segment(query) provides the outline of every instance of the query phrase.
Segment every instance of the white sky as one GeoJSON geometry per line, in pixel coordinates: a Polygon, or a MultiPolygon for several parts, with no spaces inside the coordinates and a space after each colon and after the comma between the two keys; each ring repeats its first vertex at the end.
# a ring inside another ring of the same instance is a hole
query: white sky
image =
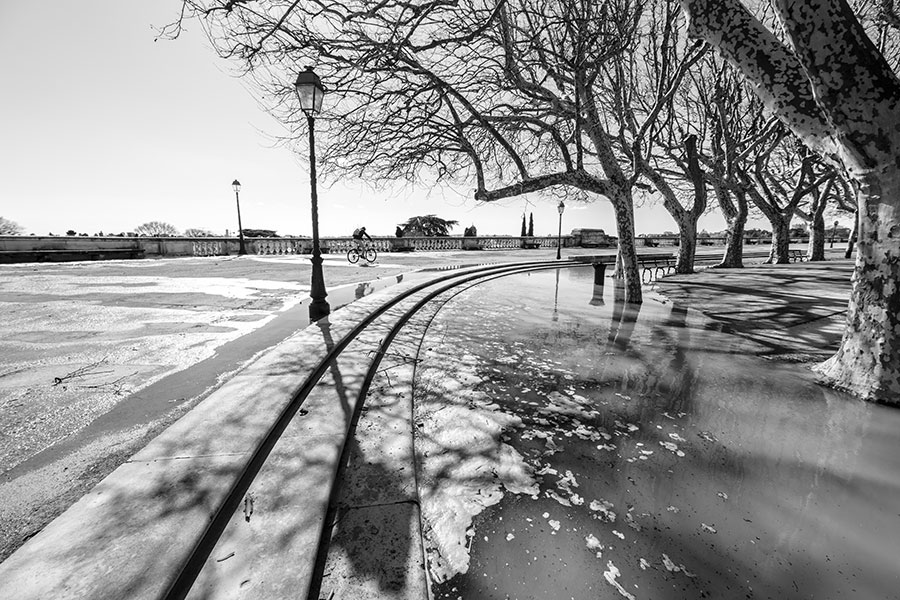
{"type": "MultiPolygon", "coordinates": [[[[0,96],[0,215],[21,224],[29,234],[63,233],[69,229],[87,233],[128,231],[149,220],[167,221],[180,230],[194,226],[220,233],[238,228],[231,180],[240,179],[243,227],[273,229],[282,234],[311,234],[308,169],[284,147],[272,147],[271,136],[282,133],[280,126],[260,109],[229,64],[215,56],[196,24],[179,40],[154,42],[155,30],[177,17],[179,0],[92,0],[87,2],[4,0],[0,4],[0,56],[4,56],[3,84],[0,96]]],[[[351,180],[337,186],[319,185],[320,234],[344,236],[363,223],[373,235],[392,235],[396,224],[412,216],[432,213],[460,221],[460,227],[475,224],[481,234],[518,235],[523,209],[534,213],[535,235],[556,234],[558,219],[555,199],[534,197],[529,207],[522,198],[484,206],[449,189],[404,189],[393,194],[374,192],[351,180]]],[[[605,199],[586,205],[568,207],[563,220],[564,233],[576,227],[601,228],[614,234],[613,212],[605,199]]],[[[676,230],[674,223],[661,206],[637,209],[637,233],[676,230]]],[[[702,219],[700,226],[714,232],[724,227],[724,220],[715,215],[702,219]]]]}

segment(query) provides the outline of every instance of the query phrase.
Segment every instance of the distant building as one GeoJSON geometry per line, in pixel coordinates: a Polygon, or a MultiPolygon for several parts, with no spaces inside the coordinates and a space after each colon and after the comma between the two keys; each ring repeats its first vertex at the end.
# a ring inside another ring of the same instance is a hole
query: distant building
{"type": "Polygon", "coordinates": [[[604,230],[600,229],[593,229],[579,228],[572,230],[571,234],[574,238],[574,245],[585,247],[606,247],[615,246],[617,242],[617,238],[605,234],[604,230]]]}

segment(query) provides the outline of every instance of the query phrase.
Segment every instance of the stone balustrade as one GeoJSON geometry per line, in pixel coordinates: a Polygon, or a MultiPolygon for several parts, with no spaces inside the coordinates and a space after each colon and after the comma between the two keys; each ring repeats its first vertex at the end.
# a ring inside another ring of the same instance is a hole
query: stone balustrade
{"type": "MultiPolygon", "coordinates": [[[[61,236],[0,236],[0,253],[12,255],[38,251],[57,252],[84,252],[86,257],[93,251],[115,251],[134,250],[136,255],[148,257],[207,256],[238,255],[240,241],[234,237],[206,237],[202,238],[170,237],[61,236]]],[[[428,252],[470,250],[550,249],[556,247],[558,237],[480,236],[447,236],[443,237],[375,237],[370,243],[379,253],[400,252],[428,252]]],[[[244,238],[247,254],[269,256],[309,255],[312,251],[312,240],[308,238],[244,238]]],[[[355,243],[350,237],[324,237],[320,240],[323,253],[335,255],[345,254],[355,243]]],[[[679,238],[671,236],[649,236],[635,239],[638,247],[678,247],[679,238]]],[[[698,237],[697,246],[723,246],[727,239],[720,237],[698,237]]],[[[581,236],[566,235],[561,238],[563,247],[580,246],[581,236]]],[[[771,238],[747,238],[745,245],[770,245],[771,238]]],[[[805,243],[809,238],[791,238],[791,243],[805,243]]],[[[845,237],[834,239],[839,243],[846,243],[845,237]]],[[[609,239],[614,246],[614,238],[609,239]]]]}

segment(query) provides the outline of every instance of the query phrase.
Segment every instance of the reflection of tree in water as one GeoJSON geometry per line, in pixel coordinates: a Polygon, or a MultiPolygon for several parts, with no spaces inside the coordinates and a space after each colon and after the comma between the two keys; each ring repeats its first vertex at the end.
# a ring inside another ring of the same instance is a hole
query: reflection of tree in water
{"type": "MultiPolygon", "coordinates": [[[[686,309],[672,305],[661,321],[653,322],[654,311],[644,314],[643,328],[636,323],[641,313],[619,302],[610,307],[609,330],[576,322],[564,302],[560,307],[555,288],[553,313],[559,317],[540,326],[521,320],[521,311],[496,308],[501,298],[486,293],[447,307],[441,336],[429,339],[444,362],[469,353],[480,378],[460,382],[488,398],[496,410],[522,419],[522,429],[507,429],[501,440],[515,448],[542,477],[539,500],[509,494],[476,517],[472,541],[472,575],[456,577],[438,587],[436,597],[503,597],[503,577],[522,577],[524,564],[511,563],[510,574],[494,573],[483,582],[482,570],[494,569],[497,550],[529,543],[546,557],[567,559],[565,528],[556,537],[535,539],[517,531],[515,541],[505,540],[499,517],[507,524],[524,510],[538,522],[540,513],[565,514],[564,523],[574,524],[577,535],[595,532],[607,547],[591,573],[564,574],[569,581],[581,575],[600,586],[605,586],[601,573],[608,560],[615,560],[625,583],[640,583],[643,590],[679,588],[685,597],[699,597],[701,591],[724,597],[747,589],[747,582],[790,599],[794,589],[787,570],[773,567],[770,579],[757,563],[766,559],[765,551],[776,553],[779,560],[794,560],[796,577],[816,591],[814,562],[799,562],[790,554],[810,543],[808,519],[795,519],[776,531],[758,514],[792,514],[778,494],[781,487],[799,490],[800,511],[814,511],[817,499],[835,489],[834,473],[851,464],[859,450],[841,443],[844,437],[859,439],[868,417],[849,404],[835,408],[838,418],[823,411],[807,422],[814,440],[800,458],[795,449],[803,446],[791,437],[799,423],[796,403],[762,391],[774,383],[754,373],[752,385],[746,385],[741,372],[744,361],[716,350],[702,330],[688,328],[686,309]],[[568,470],[580,481],[584,503],[565,506],[557,498],[567,499],[558,482],[568,470]],[[614,524],[598,520],[587,505],[600,497],[610,502],[619,519],[614,524]],[[573,361],[555,362],[577,350],[585,353],[582,370],[566,371],[573,361]],[[671,571],[660,557],[664,554],[693,573],[671,571]],[[776,437],[774,457],[766,451],[750,452],[750,448],[774,448],[763,438],[776,437]],[[702,531],[699,523],[708,521],[720,529],[718,534],[702,531]],[[762,536],[759,548],[735,542],[762,536]],[[605,361],[622,360],[625,368],[606,368],[605,361]],[[611,439],[586,440],[594,432],[605,432],[611,439]],[[637,568],[638,557],[649,560],[647,572],[637,568]],[[721,382],[715,369],[729,364],[721,382]],[[627,542],[612,535],[613,528],[625,533],[627,542]],[[574,413],[562,411],[574,401],[578,406],[574,413]],[[681,513],[667,513],[666,506],[680,507],[681,513]],[[641,449],[654,451],[640,460],[641,449]],[[662,443],[677,446],[680,456],[662,443]],[[604,443],[615,449],[597,451],[604,443]],[[726,490],[730,500],[716,495],[726,490]]],[[[442,452],[453,458],[434,478],[460,478],[451,467],[476,449],[445,447],[442,452]]],[[[836,487],[851,500],[859,492],[847,480],[836,487]]],[[[823,396],[829,404],[840,405],[842,395],[832,392],[823,396]]],[[[468,475],[478,485],[488,474],[479,472],[468,475]]],[[[822,403],[823,391],[813,391],[809,401],[822,403]]],[[[535,306],[531,297],[520,300],[535,306]]]]}

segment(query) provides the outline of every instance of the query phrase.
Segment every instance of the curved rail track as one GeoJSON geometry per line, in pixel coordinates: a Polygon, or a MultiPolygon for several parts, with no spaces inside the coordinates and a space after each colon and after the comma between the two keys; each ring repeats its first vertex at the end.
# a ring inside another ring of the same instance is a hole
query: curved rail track
{"type": "MultiPolygon", "coordinates": [[[[207,530],[199,541],[166,595],[164,600],[181,600],[187,597],[193,584],[209,557],[231,517],[245,499],[247,491],[277,441],[332,362],[368,327],[395,307],[402,306],[402,312],[394,317],[393,322],[374,355],[360,389],[348,432],[348,438],[355,427],[372,381],[390,344],[410,319],[425,306],[440,296],[458,288],[480,283],[499,277],[535,270],[553,269],[577,264],[539,261],[480,267],[446,275],[410,288],[387,301],[373,311],[339,341],[333,347],[308,377],[304,385],[274,423],[270,431],[260,442],[246,468],[216,512],[207,530]]],[[[325,527],[316,557],[316,563],[321,566],[326,552],[329,528],[325,527]]],[[[341,465],[346,464],[346,443],[342,450],[341,465]]],[[[315,582],[309,597],[317,598],[315,582]]],[[[336,486],[331,495],[332,502],[335,494],[336,486]]]]}
{"type": "Polygon", "coordinates": [[[341,466],[346,463],[347,442],[357,422],[370,387],[390,344],[412,317],[440,297],[497,277],[536,270],[584,266],[574,262],[540,261],[489,265],[450,271],[419,284],[405,283],[391,289],[392,296],[378,305],[376,295],[358,302],[352,319],[319,326],[327,335],[312,346],[284,348],[278,370],[263,357],[246,371],[279,371],[270,376],[277,386],[261,378],[247,375],[241,385],[232,385],[231,395],[291,395],[279,404],[274,418],[254,413],[245,414],[250,425],[238,420],[240,397],[193,409],[195,420],[169,435],[168,441],[177,440],[185,449],[151,450],[155,440],[131,460],[132,473],[114,485],[119,468],[84,498],[0,566],[0,596],[14,591],[17,598],[69,597],[182,599],[197,597],[216,598],[216,591],[193,589],[205,567],[225,559],[212,556],[225,531],[248,506],[248,492],[296,417],[307,415],[307,403],[324,378],[351,345],[366,340],[368,361],[358,387],[335,409],[346,412],[338,418],[343,430],[322,502],[316,505],[320,513],[313,540],[309,535],[299,555],[309,564],[296,568],[302,581],[284,592],[290,596],[315,598],[330,534],[323,510],[334,501],[341,466]],[[194,465],[186,476],[186,466],[161,468],[158,463],[191,454],[204,459],[218,455],[234,458],[235,467],[223,470],[218,480],[193,484],[205,462],[194,465]],[[190,438],[201,427],[234,432],[250,441],[249,451],[229,452],[219,449],[218,441],[200,449],[190,438]],[[155,478],[171,479],[134,491],[150,476],[134,472],[134,466],[152,464],[155,478]],[[313,363],[289,359],[297,349],[315,354],[313,363]],[[184,511],[173,510],[164,495],[172,489],[182,494],[175,503],[184,511]],[[231,415],[232,422],[216,423],[218,413],[231,415]],[[260,380],[264,391],[252,386],[260,380]],[[104,513],[115,509],[124,514],[104,513]],[[244,433],[256,426],[255,434],[244,433]]]}

